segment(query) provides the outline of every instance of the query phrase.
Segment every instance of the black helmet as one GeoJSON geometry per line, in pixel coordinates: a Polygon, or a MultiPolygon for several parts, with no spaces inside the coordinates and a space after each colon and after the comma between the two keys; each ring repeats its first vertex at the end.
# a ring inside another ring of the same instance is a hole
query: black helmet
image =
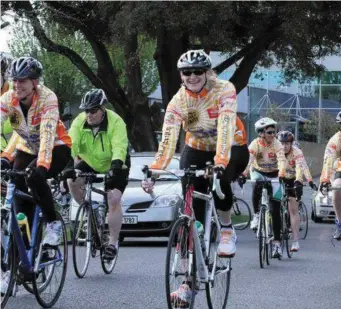
{"type": "Polygon", "coordinates": [[[277,135],[278,140],[281,142],[288,142],[292,143],[295,140],[294,135],[294,134],[289,131],[280,131],[277,135]]]}
{"type": "Polygon", "coordinates": [[[10,73],[10,77],[16,80],[19,79],[27,79],[25,78],[34,79],[38,79],[42,74],[43,68],[40,62],[37,60],[31,57],[21,57],[19,58],[14,60],[11,66],[10,73]]]}
{"type": "Polygon", "coordinates": [[[341,111],[337,114],[336,118],[336,122],[340,124],[341,124],[341,111]]]}
{"type": "Polygon", "coordinates": [[[108,103],[107,97],[102,89],[92,89],[86,93],[82,99],[81,104],[79,108],[83,110],[93,109],[94,108],[98,108],[108,103]]]}
{"type": "Polygon", "coordinates": [[[201,50],[190,50],[183,54],[179,59],[177,65],[178,70],[182,70],[194,68],[210,69],[212,65],[210,57],[203,51],[201,50]]]}

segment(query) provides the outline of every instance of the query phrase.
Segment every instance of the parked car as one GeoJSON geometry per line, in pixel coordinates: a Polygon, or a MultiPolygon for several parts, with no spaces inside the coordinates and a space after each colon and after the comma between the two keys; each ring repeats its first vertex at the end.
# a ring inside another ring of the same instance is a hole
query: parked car
{"type": "Polygon", "coordinates": [[[330,220],[335,220],[335,212],[332,203],[332,192],[330,191],[329,190],[328,195],[324,195],[319,191],[315,193],[314,194],[312,198],[312,209],[311,218],[314,222],[318,223],[322,222],[323,219],[330,220]]]}
{"type": "MultiPolygon", "coordinates": [[[[179,209],[183,202],[181,181],[175,176],[163,176],[156,181],[154,192],[156,196],[154,199],[148,194],[143,191],[141,187],[141,181],[144,177],[142,170],[143,166],[151,164],[155,157],[155,153],[131,153],[131,166],[129,178],[129,183],[122,197],[122,204],[123,218],[121,234],[121,241],[126,237],[168,236],[174,222],[178,218],[179,209]]],[[[72,221],[74,221],[79,204],[72,200],[70,216],[72,221]]],[[[179,158],[175,156],[170,162],[169,169],[179,169],[179,158]]],[[[92,197],[92,201],[102,202],[103,198],[102,196],[93,192],[92,197]]],[[[103,184],[94,184],[94,186],[103,189],[103,184]]]]}

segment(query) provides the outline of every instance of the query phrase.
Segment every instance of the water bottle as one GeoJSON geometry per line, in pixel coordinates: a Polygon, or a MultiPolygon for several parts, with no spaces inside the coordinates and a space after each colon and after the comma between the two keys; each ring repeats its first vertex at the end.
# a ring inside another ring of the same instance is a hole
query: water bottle
{"type": "Polygon", "coordinates": [[[99,204],[98,207],[98,211],[97,209],[98,215],[98,219],[99,225],[104,225],[105,223],[106,218],[105,217],[105,210],[106,208],[104,204],[99,204]]]}
{"type": "Polygon", "coordinates": [[[26,215],[23,213],[18,213],[17,216],[18,223],[21,231],[22,231],[23,238],[26,248],[29,248],[31,239],[30,230],[29,224],[26,215]]]}
{"type": "Polygon", "coordinates": [[[196,221],[195,223],[199,238],[201,246],[203,250],[205,249],[204,232],[204,228],[201,222],[200,221],[196,221]]]}

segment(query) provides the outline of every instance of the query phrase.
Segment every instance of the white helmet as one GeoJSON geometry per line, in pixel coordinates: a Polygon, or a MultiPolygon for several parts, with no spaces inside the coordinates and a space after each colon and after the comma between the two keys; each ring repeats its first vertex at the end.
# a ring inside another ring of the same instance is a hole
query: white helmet
{"type": "Polygon", "coordinates": [[[336,121],[337,123],[341,123],[341,111],[337,114],[336,119],[336,121]]]}
{"type": "Polygon", "coordinates": [[[212,65],[211,58],[202,50],[190,50],[183,54],[182,54],[178,61],[177,66],[178,70],[193,69],[206,69],[206,70],[210,69],[212,65]]]}
{"type": "Polygon", "coordinates": [[[269,126],[276,126],[277,124],[277,122],[270,118],[266,117],[258,120],[255,124],[255,129],[256,133],[258,133],[265,128],[269,126]]]}

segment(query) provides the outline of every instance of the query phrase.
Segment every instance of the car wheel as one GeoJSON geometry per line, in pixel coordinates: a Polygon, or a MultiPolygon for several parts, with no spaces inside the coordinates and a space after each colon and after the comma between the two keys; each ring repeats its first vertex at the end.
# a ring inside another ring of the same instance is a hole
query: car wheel
{"type": "Polygon", "coordinates": [[[318,217],[314,215],[314,217],[313,221],[316,223],[321,223],[323,219],[318,217]]]}

